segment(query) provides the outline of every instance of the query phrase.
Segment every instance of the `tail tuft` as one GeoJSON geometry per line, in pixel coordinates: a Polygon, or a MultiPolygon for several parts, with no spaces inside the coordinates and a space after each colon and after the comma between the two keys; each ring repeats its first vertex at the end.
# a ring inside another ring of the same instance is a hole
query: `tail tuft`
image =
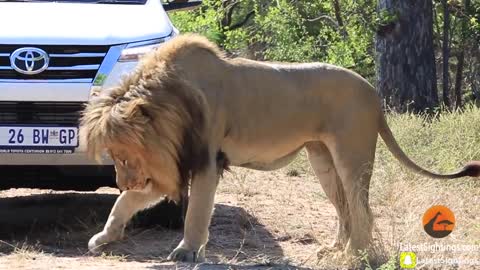
{"type": "Polygon", "coordinates": [[[480,161],[471,161],[467,163],[460,173],[461,175],[461,176],[480,177],[480,161]]]}

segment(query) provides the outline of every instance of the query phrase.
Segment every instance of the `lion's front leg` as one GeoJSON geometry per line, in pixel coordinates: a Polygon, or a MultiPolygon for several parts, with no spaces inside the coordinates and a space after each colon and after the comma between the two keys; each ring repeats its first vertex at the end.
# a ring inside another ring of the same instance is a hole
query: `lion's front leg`
{"type": "Polygon", "coordinates": [[[127,223],[135,213],[148,207],[153,205],[161,199],[160,195],[152,191],[147,193],[136,191],[123,191],[116,201],[111,211],[103,230],[92,237],[88,243],[88,247],[91,252],[97,252],[100,248],[106,244],[123,238],[124,229],[127,223]]]}
{"type": "Polygon", "coordinates": [[[204,261],[205,257],[205,246],[207,243],[209,234],[208,229],[210,222],[214,204],[214,197],[219,176],[216,169],[215,162],[211,162],[209,166],[204,171],[199,173],[192,179],[191,190],[185,224],[184,231],[184,238],[168,257],[168,259],[176,261],[199,262],[204,261]]]}

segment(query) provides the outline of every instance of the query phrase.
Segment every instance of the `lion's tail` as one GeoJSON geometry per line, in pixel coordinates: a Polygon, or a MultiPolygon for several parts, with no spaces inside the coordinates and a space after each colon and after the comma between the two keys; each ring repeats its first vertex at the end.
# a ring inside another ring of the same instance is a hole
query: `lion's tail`
{"type": "Polygon", "coordinates": [[[394,156],[397,159],[405,166],[414,171],[420,174],[431,178],[442,179],[452,179],[466,176],[475,177],[480,177],[480,161],[472,161],[466,164],[463,169],[455,173],[449,174],[440,174],[432,172],[421,167],[411,160],[404,152],[400,147],[397,142],[392,133],[383,114],[383,112],[380,116],[379,133],[382,138],[390,151],[394,156]]]}

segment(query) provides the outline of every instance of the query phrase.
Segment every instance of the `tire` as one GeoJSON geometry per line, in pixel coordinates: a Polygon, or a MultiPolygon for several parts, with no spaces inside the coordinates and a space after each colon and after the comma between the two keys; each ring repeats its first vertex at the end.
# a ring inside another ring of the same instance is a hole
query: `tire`
{"type": "MultiPolygon", "coordinates": [[[[61,190],[94,191],[101,187],[116,187],[115,176],[115,170],[112,165],[94,166],[6,166],[2,165],[0,169],[2,176],[0,180],[0,190],[15,188],[31,188],[61,190]]],[[[156,205],[137,214],[132,220],[129,226],[136,227],[153,227],[160,226],[172,229],[178,229],[183,227],[184,222],[188,205],[188,187],[184,187],[181,200],[178,204],[165,199],[156,205]]]]}
{"type": "Polygon", "coordinates": [[[0,182],[0,190],[12,188],[34,188],[62,190],[93,191],[103,186],[115,187],[115,171],[113,166],[74,166],[15,166],[0,166],[0,170],[2,173],[2,178],[0,182]]]}

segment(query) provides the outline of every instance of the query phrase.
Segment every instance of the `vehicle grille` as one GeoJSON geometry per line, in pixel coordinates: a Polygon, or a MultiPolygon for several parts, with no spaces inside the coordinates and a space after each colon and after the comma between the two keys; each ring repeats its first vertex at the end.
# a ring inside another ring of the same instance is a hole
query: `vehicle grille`
{"type": "Polygon", "coordinates": [[[84,103],[78,102],[12,102],[2,101],[0,104],[0,124],[37,124],[48,125],[52,124],[59,125],[78,125],[80,114],[84,107],[84,103]]]}
{"type": "Polygon", "coordinates": [[[83,81],[92,82],[110,46],[95,46],[89,45],[81,46],[59,45],[0,45],[0,79],[17,80],[65,80],[80,79],[83,81]],[[11,67],[10,56],[15,50],[24,47],[33,47],[43,49],[49,56],[49,67],[44,71],[38,74],[32,75],[27,75],[17,72],[11,67]]]}

